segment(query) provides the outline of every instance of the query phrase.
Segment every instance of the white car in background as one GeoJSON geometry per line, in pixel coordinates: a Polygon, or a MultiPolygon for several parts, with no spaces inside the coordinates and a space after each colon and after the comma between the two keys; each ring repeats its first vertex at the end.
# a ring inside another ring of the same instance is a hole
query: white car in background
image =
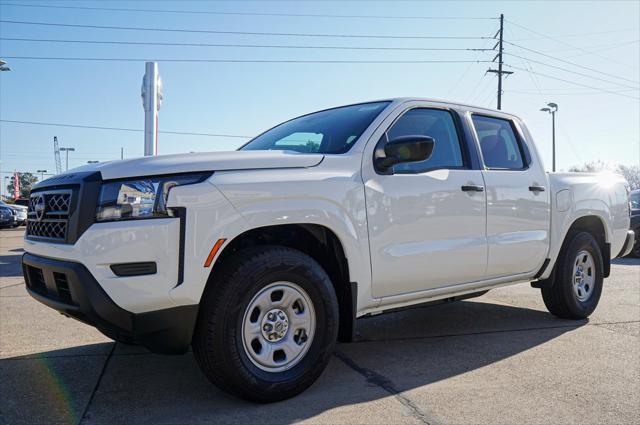
{"type": "Polygon", "coordinates": [[[36,299],[66,315],[92,325],[117,341],[140,343],[157,353],[186,353],[191,345],[199,366],[212,382],[232,394],[260,402],[278,401],[301,393],[319,377],[330,359],[337,340],[350,341],[354,337],[356,318],[414,305],[469,298],[501,286],[527,282],[540,289],[549,312],[562,318],[585,319],[596,309],[613,258],[628,254],[634,242],[625,180],[616,175],[547,173],[523,120],[505,112],[427,99],[392,99],[330,109],[298,117],[266,131],[235,152],[198,153],[150,157],[88,165],[38,183],[31,192],[23,268],[28,292],[36,299]]]}
{"type": "Polygon", "coordinates": [[[12,210],[14,214],[15,218],[14,227],[26,225],[27,217],[27,213],[28,207],[22,206],[23,205],[8,204],[3,201],[0,201],[0,205],[4,206],[12,210]]]}

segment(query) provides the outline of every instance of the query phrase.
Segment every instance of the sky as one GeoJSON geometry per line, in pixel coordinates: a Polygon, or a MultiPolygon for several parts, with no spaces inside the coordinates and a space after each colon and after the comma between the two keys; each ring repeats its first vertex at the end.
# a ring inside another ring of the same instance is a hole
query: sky
{"type": "Polygon", "coordinates": [[[385,98],[409,96],[443,99],[496,108],[496,75],[485,73],[496,52],[468,50],[494,47],[501,12],[505,17],[505,69],[515,72],[504,80],[503,110],[519,115],[528,125],[548,170],[551,166],[551,116],[538,110],[548,102],[557,102],[557,169],[598,160],[613,164],[640,165],[640,1],[507,1],[503,2],[369,1],[43,1],[0,0],[0,20],[79,25],[181,29],[201,32],[133,30],[36,25],[0,22],[0,58],[6,60],[12,71],[0,73],[0,163],[2,179],[14,170],[55,172],[52,137],[57,136],[61,146],[76,148],[69,155],[69,169],[92,160],[118,160],[122,147],[126,158],[143,155],[143,132],[22,124],[9,121],[65,124],[142,130],[145,119],[139,94],[145,59],[157,60],[164,85],[164,99],[159,116],[159,153],[233,150],[246,141],[250,137],[291,117],[338,105],[385,98]],[[128,42],[300,46],[305,48],[281,48],[59,43],[10,40],[20,39],[128,42]],[[359,61],[393,61],[405,63],[330,63],[176,62],[168,59],[359,61]],[[22,59],[13,57],[136,59],[140,61],[93,61],[22,59]],[[210,31],[287,33],[296,35],[221,34],[210,31]],[[169,134],[162,131],[213,134],[220,136],[169,134]],[[378,48],[355,50],[311,47],[357,47],[378,48]],[[401,50],[430,48],[463,50],[401,50]],[[435,63],[406,63],[408,61],[439,61],[435,63]],[[304,36],[299,34],[331,35],[335,37],[304,36]]]}

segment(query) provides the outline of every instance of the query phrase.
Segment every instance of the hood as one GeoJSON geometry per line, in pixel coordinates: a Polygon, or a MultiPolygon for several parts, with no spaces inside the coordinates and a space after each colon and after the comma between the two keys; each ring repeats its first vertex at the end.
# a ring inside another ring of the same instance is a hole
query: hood
{"type": "Polygon", "coordinates": [[[320,154],[305,154],[289,151],[248,151],[239,151],[178,154],[139,158],[91,164],[70,170],[69,172],[84,172],[99,171],[104,180],[131,177],[183,173],[188,172],[286,168],[304,168],[316,166],[323,160],[324,156],[320,154]]]}

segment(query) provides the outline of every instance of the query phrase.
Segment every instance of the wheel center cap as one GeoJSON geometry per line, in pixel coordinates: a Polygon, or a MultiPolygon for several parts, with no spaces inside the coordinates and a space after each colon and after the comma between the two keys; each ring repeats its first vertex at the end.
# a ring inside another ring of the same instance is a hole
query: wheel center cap
{"type": "Polygon", "coordinates": [[[289,322],[288,317],[284,311],[276,308],[268,311],[262,319],[261,327],[262,335],[267,341],[276,342],[284,338],[288,330],[289,322]]]}

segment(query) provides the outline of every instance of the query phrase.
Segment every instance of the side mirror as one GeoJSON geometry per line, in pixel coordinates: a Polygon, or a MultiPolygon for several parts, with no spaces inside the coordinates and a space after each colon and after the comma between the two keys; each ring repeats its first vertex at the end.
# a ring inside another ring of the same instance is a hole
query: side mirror
{"type": "Polygon", "coordinates": [[[375,157],[375,163],[376,167],[381,170],[387,170],[398,163],[425,161],[431,157],[435,144],[435,139],[428,136],[410,135],[396,138],[387,142],[384,148],[385,157],[375,157]]]}

